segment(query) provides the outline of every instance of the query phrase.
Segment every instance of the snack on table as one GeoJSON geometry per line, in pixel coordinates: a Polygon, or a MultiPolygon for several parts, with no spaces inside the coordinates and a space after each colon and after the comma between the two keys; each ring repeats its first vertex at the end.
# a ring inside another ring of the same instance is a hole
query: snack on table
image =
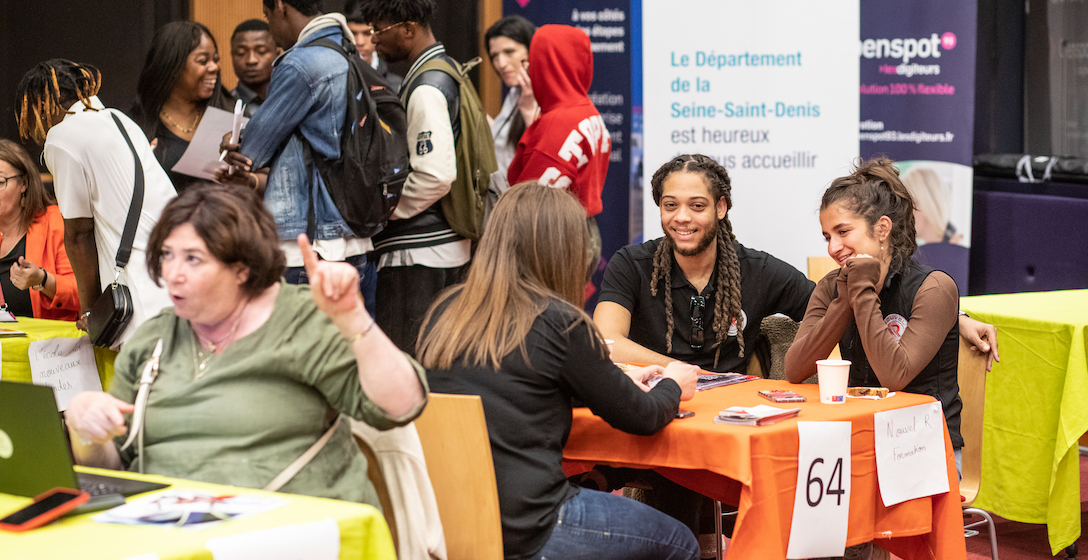
{"type": "Polygon", "coordinates": [[[889,389],[882,387],[848,387],[847,392],[849,396],[857,397],[874,396],[880,398],[886,398],[889,393],[889,389]]]}

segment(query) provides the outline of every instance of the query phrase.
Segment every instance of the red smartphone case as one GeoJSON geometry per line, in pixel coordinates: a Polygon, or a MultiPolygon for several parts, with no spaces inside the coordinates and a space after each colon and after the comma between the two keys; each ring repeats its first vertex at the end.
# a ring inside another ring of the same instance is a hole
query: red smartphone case
{"type": "Polygon", "coordinates": [[[88,501],[90,496],[86,492],[66,488],[58,487],[45,492],[35,497],[33,502],[24,508],[6,515],[2,518],[6,518],[12,515],[34,507],[44,500],[56,494],[66,494],[74,497],[65,502],[47,510],[19,524],[13,524],[0,522],[0,530],[15,532],[27,531],[44,525],[56,519],[65,513],[88,501]]]}

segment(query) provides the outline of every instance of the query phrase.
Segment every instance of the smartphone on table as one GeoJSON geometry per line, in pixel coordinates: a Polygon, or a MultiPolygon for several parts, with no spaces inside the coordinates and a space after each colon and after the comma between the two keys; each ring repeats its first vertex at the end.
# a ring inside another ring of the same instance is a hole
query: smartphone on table
{"type": "Polygon", "coordinates": [[[0,530],[19,532],[25,531],[39,527],[50,522],[87,501],[89,497],[88,493],[78,490],[57,487],[34,498],[33,503],[0,519],[0,530]]]}

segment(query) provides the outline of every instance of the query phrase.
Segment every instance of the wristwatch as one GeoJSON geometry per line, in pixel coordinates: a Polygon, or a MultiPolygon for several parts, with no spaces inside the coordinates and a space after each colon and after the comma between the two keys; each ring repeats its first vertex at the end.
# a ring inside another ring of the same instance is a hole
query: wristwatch
{"type": "Polygon", "coordinates": [[[42,290],[45,286],[48,279],[48,273],[45,269],[41,269],[43,273],[43,277],[41,283],[37,285],[31,286],[31,289],[38,291],[42,290]]]}

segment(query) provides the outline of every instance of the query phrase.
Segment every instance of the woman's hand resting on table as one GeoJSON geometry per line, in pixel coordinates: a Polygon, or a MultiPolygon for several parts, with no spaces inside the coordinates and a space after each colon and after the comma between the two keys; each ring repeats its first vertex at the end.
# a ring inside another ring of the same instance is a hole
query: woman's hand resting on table
{"type": "Polygon", "coordinates": [[[134,405],[118,399],[107,393],[96,391],[84,391],[73,397],[65,414],[67,426],[74,437],[83,445],[97,445],[109,443],[114,437],[126,434],[127,430],[124,420],[124,415],[134,412],[134,405]]]}
{"type": "Polygon", "coordinates": [[[632,368],[624,372],[639,388],[648,393],[651,389],[649,381],[659,375],[663,378],[672,379],[679,385],[682,391],[681,400],[690,400],[694,395],[698,378],[699,367],[674,360],[667,366],[653,365],[642,367],[632,368]]]}

